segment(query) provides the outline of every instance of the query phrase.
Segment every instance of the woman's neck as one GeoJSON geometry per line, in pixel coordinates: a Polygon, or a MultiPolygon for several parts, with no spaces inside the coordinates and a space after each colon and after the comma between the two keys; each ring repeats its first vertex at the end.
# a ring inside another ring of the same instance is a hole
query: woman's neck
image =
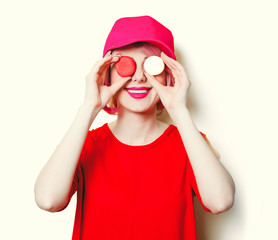
{"type": "Polygon", "coordinates": [[[161,122],[156,119],[156,112],[151,112],[139,113],[129,112],[125,111],[127,112],[122,112],[118,114],[117,120],[109,124],[109,126],[112,132],[117,139],[122,142],[129,145],[144,145],[152,142],[162,134],[169,125],[161,122]]]}

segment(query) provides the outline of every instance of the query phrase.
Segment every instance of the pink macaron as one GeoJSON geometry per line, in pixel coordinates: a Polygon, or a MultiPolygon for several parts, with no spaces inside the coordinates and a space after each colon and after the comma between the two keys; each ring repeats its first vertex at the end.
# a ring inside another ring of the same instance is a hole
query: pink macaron
{"type": "Polygon", "coordinates": [[[118,62],[116,62],[115,67],[118,74],[123,77],[127,77],[133,75],[136,70],[136,64],[132,57],[126,56],[121,56],[118,62]]]}

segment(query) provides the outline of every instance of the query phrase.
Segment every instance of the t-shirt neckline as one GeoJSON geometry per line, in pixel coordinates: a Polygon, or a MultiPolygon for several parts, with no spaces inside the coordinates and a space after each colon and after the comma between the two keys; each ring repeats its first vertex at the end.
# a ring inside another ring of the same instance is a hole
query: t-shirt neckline
{"type": "Polygon", "coordinates": [[[120,141],[116,137],[112,132],[108,125],[108,123],[105,123],[104,126],[106,130],[111,137],[114,142],[118,145],[123,148],[136,149],[141,149],[139,150],[151,148],[153,147],[163,140],[173,128],[175,128],[176,127],[172,124],[169,125],[161,135],[152,142],[148,144],[142,145],[129,145],[120,141]]]}

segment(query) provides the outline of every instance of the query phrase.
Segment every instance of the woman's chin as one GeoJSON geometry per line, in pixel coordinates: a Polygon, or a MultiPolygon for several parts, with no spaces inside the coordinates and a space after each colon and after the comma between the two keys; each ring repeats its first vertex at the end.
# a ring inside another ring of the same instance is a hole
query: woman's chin
{"type": "Polygon", "coordinates": [[[124,112],[128,112],[141,114],[155,112],[156,110],[156,106],[137,106],[139,105],[130,107],[125,106],[121,106],[120,108],[121,110],[119,111],[124,112]]]}
{"type": "Polygon", "coordinates": [[[159,98],[155,97],[156,98],[153,98],[148,101],[144,100],[132,99],[125,99],[127,98],[121,99],[117,99],[118,101],[118,106],[120,106],[121,111],[126,111],[136,113],[145,113],[156,112],[157,106],[158,101],[159,103],[159,98]]]}

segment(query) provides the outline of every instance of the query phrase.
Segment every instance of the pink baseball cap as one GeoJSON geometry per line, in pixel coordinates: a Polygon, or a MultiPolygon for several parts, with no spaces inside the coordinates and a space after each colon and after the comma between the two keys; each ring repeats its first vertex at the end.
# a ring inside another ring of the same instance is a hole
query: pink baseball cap
{"type": "Polygon", "coordinates": [[[144,16],[130,17],[126,17],[118,19],[114,24],[106,40],[103,52],[103,58],[109,50],[117,48],[122,47],[129,44],[142,41],[151,43],[155,45],[168,56],[176,60],[176,57],[174,53],[174,39],[171,31],[152,17],[146,15],[144,16]]]}

